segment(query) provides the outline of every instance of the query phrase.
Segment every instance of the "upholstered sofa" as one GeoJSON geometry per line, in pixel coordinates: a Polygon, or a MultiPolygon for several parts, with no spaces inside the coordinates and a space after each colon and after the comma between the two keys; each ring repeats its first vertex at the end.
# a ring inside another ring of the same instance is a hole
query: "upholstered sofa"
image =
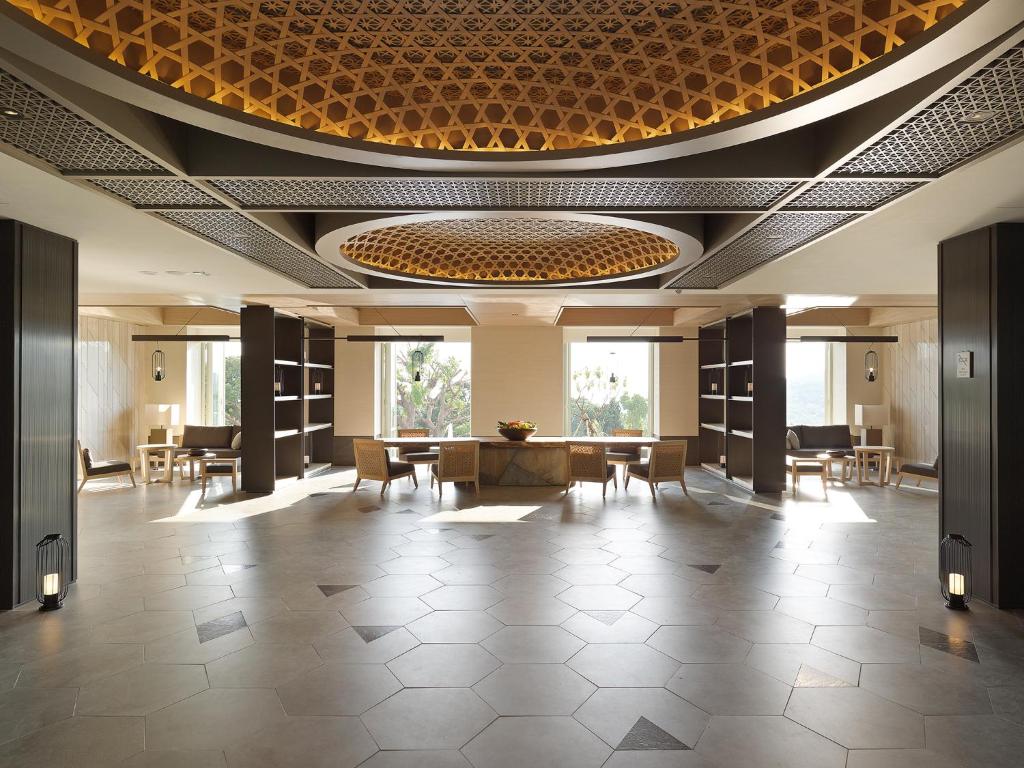
{"type": "Polygon", "coordinates": [[[205,448],[219,457],[232,458],[241,456],[241,446],[240,439],[241,427],[237,425],[231,426],[217,426],[185,425],[180,447],[175,451],[176,455],[186,454],[191,448],[205,448]]]}
{"type": "Polygon", "coordinates": [[[826,425],[822,426],[806,425],[787,426],[787,437],[789,430],[793,432],[799,442],[799,447],[792,447],[787,440],[787,455],[799,457],[814,457],[821,453],[835,453],[841,455],[853,456],[853,443],[849,425],[826,425]]]}

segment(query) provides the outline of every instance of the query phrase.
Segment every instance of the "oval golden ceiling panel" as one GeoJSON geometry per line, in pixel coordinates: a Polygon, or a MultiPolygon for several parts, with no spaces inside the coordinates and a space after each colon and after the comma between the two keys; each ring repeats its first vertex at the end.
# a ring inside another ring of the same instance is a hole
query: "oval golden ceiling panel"
{"type": "Polygon", "coordinates": [[[337,136],[407,147],[447,150],[508,151],[564,150],[623,143],[680,133],[761,109],[841,77],[925,31],[968,0],[6,0],[66,37],[135,71],[202,98],[278,122],[337,136]]]}
{"type": "Polygon", "coordinates": [[[667,239],[649,232],[607,224],[569,219],[513,218],[469,218],[426,220],[383,227],[358,234],[342,243],[339,249],[344,259],[366,270],[430,281],[503,284],[536,284],[606,280],[636,275],[666,266],[679,256],[679,246],[667,239]]]}

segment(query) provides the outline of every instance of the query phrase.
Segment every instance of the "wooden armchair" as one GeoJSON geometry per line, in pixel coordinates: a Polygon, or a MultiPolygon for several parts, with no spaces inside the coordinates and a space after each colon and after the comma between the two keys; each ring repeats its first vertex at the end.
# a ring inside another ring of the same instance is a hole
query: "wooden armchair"
{"type": "Polygon", "coordinates": [[[356,462],[357,476],[353,491],[356,491],[363,480],[374,480],[382,482],[380,494],[383,495],[393,480],[403,477],[410,477],[417,488],[418,486],[415,474],[415,467],[411,464],[403,462],[392,461],[386,450],[382,441],[366,439],[355,439],[353,443],[356,462]]]}
{"type": "Polygon", "coordinates": [[[81,479],[77,492],[81,491],[87,481],[105,477],[117,477],[120,482],[123,475],[127,475],[134,488],[136,484],[130,462],[105,461],[97,462],[92,460],[89,449],[83,449],[80,442],[76,440],[77,453],[81,479]]]}
{"type": "Polygon", "coordinates": [[[648,483],[653,497],[660,482],[679,482],[684,493],[688,495],[688,491],[685,480],[685,468],[687,443],[683,440],[676,441],[662,441],[654,444],[651,449],[650,460],[646,462],[631,464],[626,467],[626,478],[625,482],[628,489],[629,477],[637,477],[648,483]]]}
{"type": "Polygon", "coordinates": [[[566,445],[567,451],[567,482],[565,494],[569,492],[573,484],[577,482],[596,482],[602,484],[602,498],[606,497],[607,484],[610,480],[617,490],[617,482],[614,465],[608,464],[605,445],[598,443],[568,441],[566,445]]]}
{"type": "Polygon", "coordinates": [[[431,488],[436,480],[440,498],[442,494],[442,482],[472,482],[477,493],[479,493],[479,441],[442,441],[439,445],[439,453],[437,463],[431,467],[431,488]]]}
{"type": "MultiPolygon", "coordinates": [[[[435,464],[438,460],[438,452],[430,450],[431,445],[429,441],[421,444],[398,446],[398,460],[414,465],[423,464],[435,464]]],[[[414,438],[430,438],[430,429],[422,428],[405,428],[397,430],[397,436],[401,438],[409,437],[414,438]]]]}
{"type": "MultiPolygon", "coordinates": [[[[625,467],[632,463],[640,462],[642,458],[639,446],[626,446],[628,445],[617,446],[613,444],[610,450],[606,450],[606,459],[609,464],[623,466],[623,474],[625,477],[625,467]]],[[[643,437],[643,429],[632,429],[623,428],[612,430],[612,437],[643,437]]]]}

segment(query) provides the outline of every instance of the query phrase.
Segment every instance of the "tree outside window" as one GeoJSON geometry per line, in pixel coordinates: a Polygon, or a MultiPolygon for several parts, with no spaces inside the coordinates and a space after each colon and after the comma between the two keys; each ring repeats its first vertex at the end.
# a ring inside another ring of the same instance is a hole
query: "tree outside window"
{"type": "Polygon", "coordinates": [[[650,375],[651,353],[650,344],[628,343],[572,343],[570,349],[568,414],[570,434],[574,436],[606,436],[616,429],[642,429],[645,435],[650,435],[650,375]]]}
{"type": "Polygon", "coordinates": [[[471,382],[469,368],[469,344],[453,342],[441,343],[412,343],[402,342],[391,344],[394,395],[392,424],[395,429],[410,428],[427,428],[433,436],[465,437],[471,434],[471,382]],[[422,363],[413,360],[413,353],[418,350],[424,355],[422,363]],[[420,381],[414,381],[417,370],[420,374],[420,381]]]}

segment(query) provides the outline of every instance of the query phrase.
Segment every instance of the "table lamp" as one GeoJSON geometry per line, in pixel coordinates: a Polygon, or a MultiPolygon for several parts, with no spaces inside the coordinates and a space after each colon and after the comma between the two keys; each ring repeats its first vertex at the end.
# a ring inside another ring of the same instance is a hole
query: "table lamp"
{"type": "Polygon", "coordinates": [[[179,414],[180,408],[178,404],[146,404],[145,409],[146,422],[150,428],[148,442],[152,444],[167,443],[173,442],[173,427],[179,423],[179,414]]]}
{"type": "Polygon", "coordinates": [[[855,404],[854,409],[854,417],[855,425],[861,428],[861,445],[883,445],[883,427],[888,424],[890,419],[888,406],[877,404],[855,404]]]}

